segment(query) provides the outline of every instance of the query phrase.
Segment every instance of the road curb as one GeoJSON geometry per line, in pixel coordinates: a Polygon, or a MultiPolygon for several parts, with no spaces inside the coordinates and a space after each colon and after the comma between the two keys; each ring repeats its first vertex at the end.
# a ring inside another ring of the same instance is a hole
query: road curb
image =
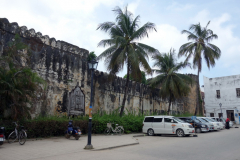
{"type": "Polygon", "coordinates": [[[146,134],[143,134],[139,135],[133,135],[133,137],[142,137],[146,136],[146,134]]]}
{"type": "Polygon", "coordinates": [[[109,147],[98,149],[93,149],[90,151],[97,151],[104,150],[108,150],[116,148],[118,148],[127,146],[136,145],[140,143],[138,142],[134,143],[122,145],[114,146],[113,147],[109,147]]]}

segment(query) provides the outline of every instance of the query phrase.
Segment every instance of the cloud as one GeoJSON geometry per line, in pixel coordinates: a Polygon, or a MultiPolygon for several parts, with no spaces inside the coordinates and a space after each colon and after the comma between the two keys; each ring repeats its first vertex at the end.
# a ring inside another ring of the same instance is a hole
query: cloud
{"type": "MultiPolygon", "coordinates": [[[[61,0],[40,0],[42,1],[25,0],[21,1],[17,0],[2,0],[0,8],[0,15],[9,19],[10,22],[17,22],[20,26],[24,25],[29,28],[27,29],[34,28],[36,32],[40,32],[44,35],[48,35],[51,37],[68,42],[90,51],[94,51],[98,55],[107,48],[97,47],[97,45],[100,40],[109,38],[109,35],[96,29],[99,23],[110,21],[114,21],[115,16],[112,10],[115,6],[124,7],[127,3],[125,0],[80,0],[75,0],[68,2],[61,0]]],[[[188,26],[191,24],[201,23],[204,27],[210,19],[211,21],[209,28],[212,29],[220,38],[211,42],[217,45],[222,51],[222,56],[216,63],[216,67],[210,70],[209,72],[204,61],[202,74],[211,77],[217,74],[218,78],[223,72],[218,72],[219,67],[221,70],[225,69],[227,74],[239,74],[240,45],[240,38],[233,33],[236,26],[232,25],[231,15],[228,13],[223,13],[220,15],[215,16],[207,10],[192,11],[195,6],[189,3],[185,4],[175,2],[166,8],[168,13],[169,10],[176,11],[169,15],[169,20],[164,19],[164,23],[157,18],[161,17],[166,11],[157,12],[153,15],[147,12],[152,6],[139,10],[144,1],[136,0],[128,2],[128,9],[135,15],[147,15],[152,17],[157,16],[154,20],[157,28],[157,32],[151,32],[148,37],[140,41],[156,48],[162,53],[167,52],[172,48],[175,48],[177,53],[181,45],[188,42],[186,35],[182,35],[181,30],[189,28],[178,28],[186,24],[188,26]],[[186,11],[189,13],[184,17],[189,20],[182,21],[181,16],[177,16],[182,24],[172,25],[179,20],[175,18],[179,11],[186,11]]],[[[101,61],[98,68],[103,71],[106,70],[103,60],[101,61]]],[[[187,69],[180,72],[195,73],[196,75],[196,70],[187,69]]],[[[184,60],[184,57],[179,60],[180,61],[184,60]]],[[[152,61],[150,59],[150,65],[152,65],[152,61]]],[[[126,74],[125,69],[122,74],[126,74]]]]}
{"type": "Polygon", "coordinates": [[[165,8],[168,10],[181,11],[192,9],[194,6],[195,5],[189,4],[183,4],[185,5],[181,4],[177,3],[178,2],[173,2],[172,4],[165,8]]]}
{"type": "MultiPolygon", "coordinates": [[[[206,64],[204,60],[203,63],[203,69],[201,74],[200,77],[203,75],[209,77],[218,77],[232,75],[239,74],[240,66],[239,67],[240,51],[240,37],[239,37],[235,35],[234,34],[235,25],[232,24],[231,19],[231,15],[227,13],[224,13],[217,17],[211,17],[211,14],[206,10],[202,10],[194,17],[190,20],[190,24],[195,24],[200,22],[204,28],[209,20],[211,21],[209,26],[207,27],[212,30],[213,30],[214,33],[218,35],[218,39],[212,41],[211,43],[212,43],[219,47],[221,51],[221,55],[220,59],[216,61],[216,64],[214,68],[210,68],[210,71],[206,66],[206,64]]],[[[203,83],[201,78],[200,79],[201,83],[203,83]]]]}
{"type": "Polygon", "coordinates": [[[139,5],[140,1],[141,0],[136,0],[136,1],[129,4],[128,6],[129,12],[130,10],[133,14],[134,16],[136,11],[136,10],[139,5]]]}
{"type": "Polygon", "coordinates": [[[228,22],[231,22],[231,17],[232,16],[227,13],[223,13],[220,17],[211,18],[209,12],[204,10],[204,11],[199,12],[196,17],[195,16],[192,20],[193,24],[195,22],[196,24],[196,19],[200,20],[202,26],[205,26],[209,20],[211,20],[210,24],[208,28],[213,30],[214,33],[218,35],[218,39],[211,42],[212,43],[216,45],[221,49],[222,53],[221,58],[216,62],[222,65],[217,67],[225,68],[230,67],[231,67],[239,63],[240,56],[239,51],[240,53],[240,38],[235,35],[234,34],[233,29],[236,27],[228,22]]]}

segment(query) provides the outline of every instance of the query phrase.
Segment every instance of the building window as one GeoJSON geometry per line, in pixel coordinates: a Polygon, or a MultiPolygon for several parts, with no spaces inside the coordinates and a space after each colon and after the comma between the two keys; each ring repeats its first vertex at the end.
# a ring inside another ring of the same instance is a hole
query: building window
{"type": "Polygon", "coordinates": [[[240,88],[236,88],[236,93],[237,97],[240,97],[240,88]]]}
{"type": "Polygon", "coordinates": [[[220,90],[216,90],[217,96],[217,98],[220,98],[220,90]]]}
{"type": "Polygon", "coordinates": [[[210,113],[210,117],[214,117],[214,113],[210,113]]]}
{"type": "Polygon", "coordinates": [[[223,114],[222,113],[218,113],[219,117],[219,118],[223,117],[223,114]]]}

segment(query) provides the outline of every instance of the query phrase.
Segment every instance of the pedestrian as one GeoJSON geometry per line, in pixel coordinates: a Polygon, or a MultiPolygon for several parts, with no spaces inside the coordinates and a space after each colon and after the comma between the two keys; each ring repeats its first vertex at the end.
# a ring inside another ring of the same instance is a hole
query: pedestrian
{"type": "Polygon", "coordinates": [[[228,117],[226,120],[226,128],[225,126],[226,129],[230,129],[229,125],[230,119],[228,117]]]}

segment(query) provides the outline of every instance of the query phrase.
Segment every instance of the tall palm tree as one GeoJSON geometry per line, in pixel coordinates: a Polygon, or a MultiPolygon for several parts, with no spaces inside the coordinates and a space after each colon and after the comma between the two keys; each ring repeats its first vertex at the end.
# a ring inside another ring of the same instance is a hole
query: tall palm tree
{"type": "Polygon", "coordinates": [[[124,115],[123,114],[128,88],[129,80],[129,75],[136,79],[141,79],[141,73],[140,66],[147,74],[151,74],[151,68],[148,63],[148,55],[152,55],[158,52],[158,50],[145,44],[137,42],[145,37],[148,37],[148,32],[154,30],[156,31],[155,24],[149,22],[145,24],[140,28],[138,24],[140,19],[140,15],[133,19],[133,14],[127,10],[127,6],[123,11],[118,6],[113,10],[116,15],[116,23],[112,22],[106,22],[99,24],[97,30],[99,29],[109,34],[111,39],[107,39],[101,40],[98,44],[98,46],[109,47],[97,57],[100,59],[105,58],[105,63],[110,74],[115,75],[123,70],[125,64],[127,68],[127,75],[125,87],[124,92],[124,97],[122,102],[120,116],[124,115]]]}
{"type": "Polygon", "coordinates": [[[198,110],[200,96],[199,79],[199,73],[201,72],[202,68],[202,59],[204,59],[206,63],[208,68],[216,66],[215,65],[215,60],[219,59],[221,55],[221,50],[215,45],[210,43],[213,39],[217,39],[219,37],[215,34],[214,34],[212,30],[207,28],[210,23],[210,20],[205,27],[201,27],[200,23],[196,24],[192,24],[189,29],[193,31],[194,32],[192,32],[185,30],[182,31],[182,34],[187,34],[188,40],[192,41],[185,44],[184,44],[180,47],[178,56],[180,57],[184,55],[185,56],[187,61],[192,57],[193,57],[193,68],[197,68],[198,70],[198,80],[197,93],[198,91],[197,103],[195,111],[195,115],[197,114],[197,110],[198,110]]]}
{"type": "Polygon", "coordinates": [[[171,49],[169,53],[161,55],[162,54],[158,54],[152,57],[155,61],[153,67],[156,67],[160,69],[153,69],[158,76],[157,76],[149,81],[149,84],[153,87],[160,87],[160,97],[163,99],[168,99],[169,103],[168,110],[168,115],[170,112],[170,107],[172,103],[184,96],[189,94],[190,90],[190,88],[189,84],[193,84],[193,80],[189,76],[182,74],[178,73],[179,70],[186,67],[190,66],[191,65],[187,61],[179,63],[177,63],[175,57],[174,58],[175,52],[176,51],[171,49]]]}

